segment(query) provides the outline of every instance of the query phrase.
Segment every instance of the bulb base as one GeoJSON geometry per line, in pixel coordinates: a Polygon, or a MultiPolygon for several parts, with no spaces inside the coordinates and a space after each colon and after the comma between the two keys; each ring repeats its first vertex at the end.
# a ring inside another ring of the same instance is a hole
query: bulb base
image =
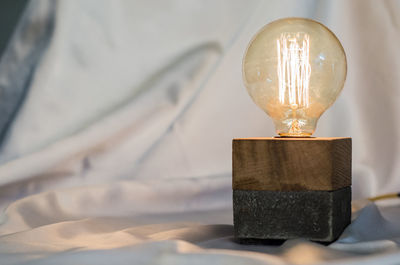
{"type": "Polygon", "coordinates": [[[311,138],[312,136],[312,134],[310,133],[293,134],[286,133],[280,133],[278,137],[287,138],[311,138]]]}

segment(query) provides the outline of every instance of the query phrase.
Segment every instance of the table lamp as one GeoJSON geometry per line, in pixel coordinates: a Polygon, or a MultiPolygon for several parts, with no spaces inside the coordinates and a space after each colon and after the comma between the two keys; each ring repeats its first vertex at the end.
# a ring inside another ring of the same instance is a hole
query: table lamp
{"type": "Polygon", "coordinates": [[[319,118],[334,102],[342,90],[346,77],[347,68],[345,51],[337,38],[327,27],[311,19],[299,18],[287,18],[274,21],[263,27],[251,40],[243,58],[243,79],[248,92],[253,101],[272,118],[278,137],[246,138],[233,139],[232,174],[234,221],[235,239],[244,243],[274,239],[304,238],[322,242],[331,242],[337,239],[350,222],[351,214],[351,138],[338,137],[330,138],[312,137],[319,118]]]}

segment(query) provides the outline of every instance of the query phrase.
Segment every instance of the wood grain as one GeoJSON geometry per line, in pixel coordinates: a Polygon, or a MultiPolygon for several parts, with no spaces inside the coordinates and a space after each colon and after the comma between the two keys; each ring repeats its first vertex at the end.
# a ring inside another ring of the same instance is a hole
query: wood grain
{"type": "Polygon", "coordinates": [[[233,140],[233,153],[232,157],[233,167],[233,177],[232,186],[234,190],[260,190],[283,191],[318,190],[331,191],[351,185],[351,138],[243,138],[233,140]]]}

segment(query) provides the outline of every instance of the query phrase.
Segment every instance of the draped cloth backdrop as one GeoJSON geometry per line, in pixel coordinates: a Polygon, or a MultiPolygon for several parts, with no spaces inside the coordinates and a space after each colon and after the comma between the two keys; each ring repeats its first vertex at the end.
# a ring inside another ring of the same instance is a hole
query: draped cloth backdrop
{"type": "Polygon", "coordinates": [[[1,137],[0,162],[0,264],[328,264],[398,264],[400,259],[400,210],[395,201],[389,205],[368,204],[363,199],[369,196],[400,190],[400,50],[400,1],[344,0],[256,1],[227,0],[107,1],[103,0],[67,1],[33,0],[28,5],[0,62],[0,133],[1,137]],[[283,245],[243,246],[233,242],[231,187],[231,138],[275,135],[272,121],[252,102],[243,85],[241,70],[242,56],[249,41],[259,28],[275,19],[294,16],[312,18],[328,26],[340,39],[347,55],[348,73],[346,84],[338,100],[321,118],[315,136],[351,136],[353,140],[353,178],[354,220],[337,242],[325,246],[303,240],[288,240],[283,245]]]}

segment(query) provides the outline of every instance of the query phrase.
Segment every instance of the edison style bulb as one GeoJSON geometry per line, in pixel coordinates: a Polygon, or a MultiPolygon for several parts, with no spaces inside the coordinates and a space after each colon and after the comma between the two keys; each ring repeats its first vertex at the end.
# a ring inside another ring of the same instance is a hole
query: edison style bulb
{"type": "Polygon", "coordinates": [[[311,136],[315,130],[318,119],[325,110],[333,104],[343,87],[347,72],[346,57],[342,46],[337,38],[327,27],[313,20],[301,18],[288,18],[275,21],[263,27],[254,37],[247,48],[243,61],[243,77],[246,88],[253,101],[273,119],[277,133],[281,136],[292,137],[302,137],[311,136]]]}

